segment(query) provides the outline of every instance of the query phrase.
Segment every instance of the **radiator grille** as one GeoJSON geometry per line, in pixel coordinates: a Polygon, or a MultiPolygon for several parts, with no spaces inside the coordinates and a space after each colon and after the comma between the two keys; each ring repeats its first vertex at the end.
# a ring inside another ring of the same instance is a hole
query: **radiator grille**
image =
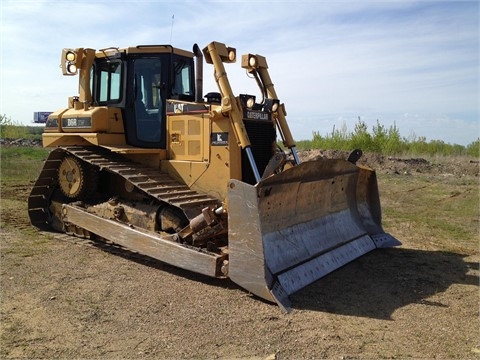
{"type": "MultiPolygon", "coordinates": [[[[273,122],[269,121],[256,121],[244,119],[244,122],[247,133],[251,143],[251,150],[261,177],[269,161],[274,154],[275,150],[276,136],[275,128],[273,122]]],[[[242,181],[254,185],[256,181],[249,161],[245,150],[242,150],[242,181]]]]}

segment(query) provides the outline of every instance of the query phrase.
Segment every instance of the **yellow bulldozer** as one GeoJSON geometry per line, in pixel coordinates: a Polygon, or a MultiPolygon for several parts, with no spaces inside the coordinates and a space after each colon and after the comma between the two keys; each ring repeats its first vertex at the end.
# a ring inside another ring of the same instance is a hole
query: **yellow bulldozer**
{"type": "Polygon", "coordinates": [[[187,270],[219,278],[227,278],[259,297],[278,304],[287,312],[291,307],[289,295],[373,249],[399,245],[398,240],[382,230],[380,202],[375,172],[368,167],[355,164],[361,152],[354,150],[348,159],[329,159],[301,162],[286,120],[285,106],[277,95],[269,74],[266,57],[256,54],[242,55],[241,66],[258,87],[258,93],[234,95],[224,64],[237,62],[236,50],[218,42],[212,42],[202,50],[195,44],[191,52],[166,45],[150,45],[96,50],[87,48],[62,49],[61,66],[63,75],[79,75],[79,93],[68,99],[68,107],[53,112],[47,119],[43,136],[43,147],[53,148],[28,198],[28,210],[31,223],[39,229],[60,231],[71,235],[112,242],[124,248],[187,270]],[[203,62],[212,65],[218,92],[203,93],[203,62]]]}

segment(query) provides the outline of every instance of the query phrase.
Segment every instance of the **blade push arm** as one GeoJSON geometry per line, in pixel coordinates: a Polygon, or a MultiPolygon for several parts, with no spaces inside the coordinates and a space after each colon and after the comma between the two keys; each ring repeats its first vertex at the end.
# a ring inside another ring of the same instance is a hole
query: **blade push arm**
{"type": "Polygon", "coordinates": [[[241,107],[232,91],[223,62],[232,63],[236,61],[236,53],[234,48],[227,48],[225,44],[216,42],[212,42],[203,50],[206,62],[214,65],[214,75],[222,97],[221,106],[222,104],[221,113],[228,114],[232,122],[238,144],[243,148],[245,148],[251,145],[242,119],[242,114],[241,107]]]}
{"type": "MultiPolygon", "coordinates": [[[[260,89],[265,92],[268,99],[278,99],[275,89],[269,74],[266,58],[260,55],[247,54],[242,56],[242,67],[246,69],[250,73],[257,73],[264,89],[260,89]]],[[[296,164],[300,163],[295,147],[295,143],[286,120],[286,113],[284,105],[278,106],[276,119],[277,127],[282,137],[284,145],[292,151],[296,164]]]]}
{"type": "Polygon", "coordinates": [[[251,145],[243,120],[243,114],[239,100],[233,93],[223,63],[233,63],[236,59],[236,53],[234,48],[227,48],[225,44],[215,42],[211,42],[207,47],[203,49],[205,59],[208,64],[213,64],[215,73],[215,79],[219,88],[222,97],[221,108],[221,112],[228,115],[232,123],[238,145],[245,150],[255,177],[257,182],[260,181],[260,175],[251,151],[251,145]]]}

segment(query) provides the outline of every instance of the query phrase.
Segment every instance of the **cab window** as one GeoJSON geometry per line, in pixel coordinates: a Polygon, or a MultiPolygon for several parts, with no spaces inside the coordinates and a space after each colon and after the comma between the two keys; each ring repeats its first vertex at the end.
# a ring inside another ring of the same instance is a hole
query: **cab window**
{"type": "Polygon", "coordinates": [[[99,104],[109,104],[121,102],[122,66],[121,61],[106,61],[96,64],[97,80],[97,86],[96,99],[99,104]]]}
{"type": "Polygon", "coordinates": [[[171,93],[172,98],[181,100],[194,101],[194,96],[193,73],[192,63],[188,62],[184,59],[178,59],[173,62],[173,71],[171,93]]]}

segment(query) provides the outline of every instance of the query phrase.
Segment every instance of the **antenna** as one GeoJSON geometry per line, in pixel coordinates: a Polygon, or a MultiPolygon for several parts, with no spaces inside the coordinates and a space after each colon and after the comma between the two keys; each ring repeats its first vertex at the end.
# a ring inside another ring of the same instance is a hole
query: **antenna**
{"type": "Polygon", "coordinates": [[[173,32],[174,18],[174,13],[172,16],[171,30],[170,39],[170,44],[172,44],[172,36],[173,32]]]}

